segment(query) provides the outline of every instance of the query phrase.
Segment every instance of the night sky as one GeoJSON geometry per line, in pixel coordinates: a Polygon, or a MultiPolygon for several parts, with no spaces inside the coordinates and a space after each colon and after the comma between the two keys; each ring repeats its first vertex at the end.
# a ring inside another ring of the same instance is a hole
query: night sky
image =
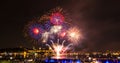
{"type": "Polygon", "coordinates": [[[113,51],[120,50],[120,0],[12,0],[4,1],[4,0],[0,2],[0,32],[1,30],[0,37],[0,48],[12,48],[20,46],[23,46],[28,48],[32,47],[32,44],[25,39],[23,30],[26,24],[33,19],[41,16],[45,13],[54,8],[58,6],[62,7],[69,15],[68,17],[70,17],[74,23],[73,24],[78,26],[83,32],[84,36],[84,39],[80,41],[80,42],[79,46],[77,46],[76,50],[89,51],[96,51],[111,50],[113,51]]]}

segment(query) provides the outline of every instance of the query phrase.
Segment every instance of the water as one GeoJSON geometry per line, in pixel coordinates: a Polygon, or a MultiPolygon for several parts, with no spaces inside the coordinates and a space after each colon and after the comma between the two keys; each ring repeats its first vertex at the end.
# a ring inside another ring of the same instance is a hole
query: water
{"type": "Polygon", "coordinates": [[[120,60],[107,59],[102,59],[90,61],[85,61],[78,59],[48,59],[44,60],[44,63],[120,63],[120,60]]]}
{"type": "Polygon", "coordinates": [[[78,59],[74,60],[72,59],[47,59],[43,62],[48,63],[83,63],[78,59]]]}
{"type": "Polygon", "coordinates": [[[22,60],[24,61],[18,60],[19,61],[11,60],[0,60],[0,63],[120,63],[120,60],[116,59],[102,59],[89,61],[86,61],[78,59],[47,59],[43,60],[40,59],[31,61],[22,60]]]}

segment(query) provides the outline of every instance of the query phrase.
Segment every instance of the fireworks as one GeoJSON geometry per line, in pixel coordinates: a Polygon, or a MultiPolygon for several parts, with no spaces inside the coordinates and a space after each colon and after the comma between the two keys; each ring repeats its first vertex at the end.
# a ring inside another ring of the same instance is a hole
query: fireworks
{"type": "Polygon", "coordinates": [[[49,42],[49,38],[50,40],[54,39],[57,39],[58,37],[63,39],[64,37],[64,39],[69,41],[73,43],[77,43],[82,36],[81,32],[77,27],[73,27],[71,28],[69,24],[69,23],[66,22],[66,17],[62,14],[66,14],[64,13],[63,12],[62,8],[58,8],[60,7],[53,9],[52,11],[40,17],[40,19],[36,20],[38,19],[34,20],[38,22],[36,22],[30,23],[28,27],[27,25],[28,30],[27,28],[27,36],[29,36],[34,39],[37,40],[42,39],[41,43],[42,42],[46,43],[49,42]]]}
{"type": "Polygon", "coordinates": [[[52,23],[55,25],[61,25],[62,24],[64,20],[64,16],[62,14],[58,13],[52,13],[52,15],[50,17],[51,24],[52,23]]]}
{"type": "Polygon", "coordinates": [[[26,28],[27,31],[24,32],[27,34],[24,34],[28,36],[27,37],[29,36],[33,39],[38,41],[38,42],[46,44],[48,47],[49,45],[49,48],[53,50],[53,52],[57,53],[56,54],[56,57],[60,57],[61,55],[62,54],[66,52],[66,51],[70,49],[70,46],[74,44],[75,46],[74,42],[75,43],[79,42],[79,38],[80,39],[83,37],[81,31],[76,27],[71,27],[69,23],[67,22],[66,21],[67,18],[63,15],[65,13],[63,13],[61,8],[56,8],[56,9],[52,11],[54,12],[51,12],[40,17],[40,19],[36,20],[34,20],[38,22],[33,22],[29,24],[26,28]],[[63,44],[66,42],[64,41],[61,43],[60,44],[59,40],[56,42],[58,43],[51,41],[53,40],[57,40],[55,39],[59,39],[63,40],[66,40],[67,45],[68,44],[67,46],[63,44]],[[52,45],[50,44],[51,42],[52,44],[52,45]],[[37,40],[42,40],[40,41],[37,40]]]}
{"type": "Polygon", "coordinates": [[[51,27],[50,33],[51,32],[52,33],[57,33],[61,31],[62,27],[63,26],[55,26],[51,27]]]}
{"type": "Polygon", "coordinates": [[[49,47],[49,49],[51,49],[55,54],[56,52],[56,56],[54,56],[58,59],[60,59],[63,54],[64,56],[64,52],[65,52],[70,49],[68,48],[73,45],[71,44],[70,44],[66,46],[64,46],[65,40],[64,40],[61,45],[59,42],[59,38],[57,42],[58,43],[55,43],[51,40],[52,45],[47,44],[45,45],[49,47]]]}
{"type": "Polygon", "coordinates": [[[28,29],[27,30],[30,37],[38,40],[39,39],[40,39],[42,34],[44,31],[41,25],[36,23],[32,24],[30,24],[28,29]]]}
{"type": "Polygon", "coordinates": [[[62,38],[66,36],[66,32],[61,32],[60,35],[62,38]]]}
{"type": "Polygon", "coordinates": [[[46,32],[42,34],[42,40],[43,38],[42,42],[45,42],[43,43],[47,42],[49,36],[49,32],[46,32]]]}
{"type": "Polygon", "coordinates": [[[33,33],[37,35],[39,33],[39,29],[38,28],[34,28],[33,31],[33,33]]]}
{"type": "Polygon", "coordinates": [[[78,42],[81,37],[82,37],[81,32],[79,31],[80,30],[75,27],[71,28],[70,28],[67,33],[69,34],[67,35],[69,40],[72,42],[78,42]]]}

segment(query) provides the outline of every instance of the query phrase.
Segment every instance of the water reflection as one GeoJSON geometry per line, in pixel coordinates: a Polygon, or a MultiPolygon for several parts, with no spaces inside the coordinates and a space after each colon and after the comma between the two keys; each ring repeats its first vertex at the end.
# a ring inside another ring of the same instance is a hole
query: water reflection
{"type": "Polygon", "coordinates": [[[47,59],[46,58],[45,63],[83,63],[79,60],[67,59],[47,59]]]}
{"type": "MultiPolygon", "coordinates": [[[[86,63],[85,61],[78,59],[47,59],[46,58],[45,63],[86,63]]],[[[99,59],[101,60],[92,61],[86,62],[88,63],[120,63],[120,60],[116,60],[108,59],[104,60],[106,59],[99,59]]]]}
{"type": "Polygon", "coordinates": [[[31,61],[21,60],[23,61],[17,60],[19,61],[11,60],[0,60],[0,63],[120,63],[120,60],[116,59],[101,59],[89,61],[85,61],[80,59],[47,59],[43,60],[40,59],[31,61]]]}

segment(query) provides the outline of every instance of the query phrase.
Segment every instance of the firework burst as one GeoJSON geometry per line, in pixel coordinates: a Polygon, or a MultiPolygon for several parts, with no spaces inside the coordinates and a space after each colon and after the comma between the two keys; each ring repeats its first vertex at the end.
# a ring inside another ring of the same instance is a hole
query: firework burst
{"type": "Polygon", "coordinates": [[[61,25],[62,24],[64,20],[64,16],[60,13],[52,13],[52,15],[50,17],[51,24],[52,23],[55,25],[61,25]]]}
{"type": "Polygon", "coordinates": [[[78,28],[77,27],[74,27],[70,28],[67,32],[68,40],[69,40],[74,43],[77,43],[78,42],[81,37],[82,39],[82,34],[78,28]]]}
{"type": "Polygon", "coordinates": [[[27,39],[28,37],[30,41],[37,41],[41,38],[42,34],[44,31],[43,26],[40,24],[36,22],[30,22],[24,29],[25,36],[27,39]]]}

